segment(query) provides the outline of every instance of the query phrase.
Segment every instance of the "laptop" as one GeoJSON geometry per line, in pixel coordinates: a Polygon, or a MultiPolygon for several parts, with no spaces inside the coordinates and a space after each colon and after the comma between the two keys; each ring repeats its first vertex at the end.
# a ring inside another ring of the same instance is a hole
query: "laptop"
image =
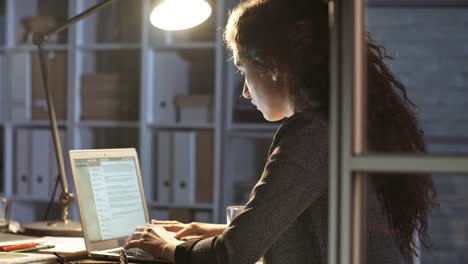
{"type": "MultiPolygon", "coordinates": [[[[142,226],[149,222],[137,153],[134,148],[127,149],[106,149],[84,150],[71,150],[69,155],[71,164],[73,178],[87,253],[91,258],[100,259],[120,259],[120,250],[125,244],[127,239],[137,226],[142,226]]],[[[127,253],[129,259],[134,260],[167,263],[163,261],[157,260],[143,250],[130,249],[127,253]]]]}

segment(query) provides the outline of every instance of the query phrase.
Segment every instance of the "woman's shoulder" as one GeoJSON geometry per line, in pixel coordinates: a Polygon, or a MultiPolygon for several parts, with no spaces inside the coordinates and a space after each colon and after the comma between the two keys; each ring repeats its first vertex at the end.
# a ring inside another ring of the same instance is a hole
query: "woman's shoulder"
{"type": "Polygon", "coordinates": [[[328,123],[322,114],[311,112],[299,112],[284,120],[274,137],[270,150],[270,155],[275,155],[279,158],[290,160],[292,159],[296,161],[302,160],[307,161],[311,159],[325,160],[328,154],[328,123]]]}
{"type": "Polygon", "coordinates": [[[328,123],[324,115],[316,112],[310,111],[306,111],[302,112],[298,112],[283,121],[276,134],[275,135],[275,139],[277,138],[283,140],[298,138],[304,136],[308,137],[313,135],[326,138],[328,135],[328,123]]]}

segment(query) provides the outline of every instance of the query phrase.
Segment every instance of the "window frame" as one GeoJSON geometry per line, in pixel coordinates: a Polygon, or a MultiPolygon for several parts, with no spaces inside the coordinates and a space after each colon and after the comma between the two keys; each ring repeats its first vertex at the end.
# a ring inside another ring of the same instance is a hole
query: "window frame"
{"type": "MultiPolygon", "coordinates": [[[[381,154],[365,153],[366,139],[365,123],[366,111],[364,101],[367,95],[366,86],[364,52],[365,5],[364,0],[329,0],[330,58],[330,123],[329,198],[328,264],[365,264],[366,248],[363,234],[366,234],[365,214],[366,210],[366,199],[365,195],[368,181],[365,173],[376,172],[424,172],[457,174],[468,174],[468,155],[433,155],[381,154]]],[[[468,0],[416,0],[410,1],[370,0],[366,6],[404,6],[449,6],[453,7],[468,6],[468,0]]]]}

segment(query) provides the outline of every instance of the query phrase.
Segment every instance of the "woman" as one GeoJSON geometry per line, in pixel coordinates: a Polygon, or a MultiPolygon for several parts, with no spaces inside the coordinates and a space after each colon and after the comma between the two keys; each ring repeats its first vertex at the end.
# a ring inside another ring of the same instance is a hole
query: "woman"
{"type": "MultiPolygon", "coordinates": [[[[328,121],[329,67],[328,8],[326,2],[319,0],[248,0],[243,2],[231,13],[225,32],[225,41],[234,54],[234,62],[245,77],[243,96],[254,104],[268,121],[278,121],[284,119],[273,140],[264,172],[253,190],[244,210],[229,226],[198,223],[186,224],[175,222],[154,221],[152,225],[138,228],[125,247],[139,247],[156,256],[178,263],[254,263],[263,255],[265,263],[327,263],[328,217],[328,121]],[[168,234],[166,230],[178,232],[175,238],[168,234]],[[183,243],[177,239],[184,238],[195,238],[183,243]]],[[[427,232],[427,214],[435,204],[435,191],[430,175],[373,175],[368,197],[368,242],[367,263],[408,263],[415,250],[413,237],[414,231],[425,246],[430,241],[427,232]]],[[[405,89],[382,61],[388,57],[383,50],[368,37],[368,68],[369,150],[391,152],[425,152],[424,142],[412,109],[413,105],[406,96],[405,89]]]]}

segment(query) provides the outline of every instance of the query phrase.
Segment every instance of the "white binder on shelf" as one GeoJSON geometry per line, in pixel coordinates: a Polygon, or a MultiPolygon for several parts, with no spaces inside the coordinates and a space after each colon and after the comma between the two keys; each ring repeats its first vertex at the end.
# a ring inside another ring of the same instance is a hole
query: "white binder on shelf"
{"type": "Polygon", "coordinates": [[[49,161],[49,151],[52,143],[51,140],[51,133],[49,130],[37,129],[32,131],[31,146],[31,167],[32,175],[31,190],[31,195],[36,198],[49,198],[49,180],[50,176],[49,161]]]}
{"type": "Polygon", "coordinates": [[[26,196],[30,194],[31,190],[31,186],[30,149],[30,140],[31,138],[30,131],[26,129],[18,129],[15,134],[15,184],[16,186],[15,191],[16,195],[22,196],[26,196]]]}
{"type": "Polygon", "coordinates": [[[157,133],[157,157],[156,155],[157,161],[156,165],[157,175],[156,173],[157,179],[156,185],[157,195],[156,200],[161,203],[172,203],[172,187],[173,183],[172,179],[173,171],[173,136],[171,132],[166,131],[162,131],[157,133]]]}
{"type": "Polygon", "coordinates": [[[11,102],[11,119],[14,121],[26,121],[31,120],[31,55],[28,53],[13,53],[10,57],[10,74],[9,72],[10,80],[11,102]]]}
{"type": "Polygon", "coordinates": [[[173,184],[174,200],[174,204],[191,204],[195,202],[195,185],[196,163],[196,132],[174,132],[174,157],[173,161],[174,173],[174,186],[173,184]]]}
{"type": "Polygon", "coordinates": [[[154,55],[155,66],[154,77],[155,87],[154,91],[155,113],[155,121],[158,123],[176,123],[176,114],[175,97],[179,95],[184,95],[188,94],[189,88],[189,80],[188,76],[189,72],[189,64],[185,61],[175,52],[159,52],[154,55]]]}

